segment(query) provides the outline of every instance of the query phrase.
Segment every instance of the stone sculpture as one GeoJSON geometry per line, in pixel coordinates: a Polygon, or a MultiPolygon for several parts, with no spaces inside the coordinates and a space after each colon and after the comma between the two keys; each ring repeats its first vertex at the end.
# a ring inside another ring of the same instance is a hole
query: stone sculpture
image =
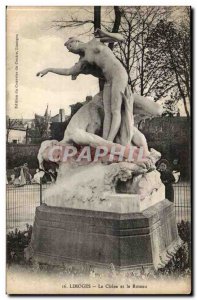
{"type": "Polygon", "coordinates": [[[154,149],[148,149],[146,138],[134,124],[134,115],[157,116],[161,115],[162,109],[158,104],[144,97],[132,93],[127,83],[127,75],[125,70],[107,46],[103,45],[104,42],[115,41],[122,42],[122,37],[118,34],[110,34],[100,30],[96,30],[94,39],[87,43],[82,43],[76,38],[70,38],[65,44],[70,51],[80,55],[79,63],[69,69],[48,68],[36,74],[41,77],[50,72],[71,77],[75,80],[79,74],[88,74],[105,79],[104,90],[96,95],[92,100],[80,108],[70,121],[65,131],[63,141],[44,141],[41,145],[38,155],[39,164],[42,169],[44,160],[53,160],[59,165],[59,169],[56,183],[47,189],[43,197],[44,205],[37,208],[31,244],[26,251],[26,257],[33,257],[36,261],[46,263],[70,261],[81,261],[92,264],[104,265],[113,264],[118,268],[132,268],[137,266],[158,267],[167,262],[167,257],[173,254],[180,245],[177,233],[173,204],[165,199],[165,190],[155,165],[162,155],[154,149]],[[143,148],[143,154],[140,159],[130,159],[130,151],[134,145],[138,150],[143,148]],[[66,150],[66,161],[62,160],[62,149],[66,150]],[[95,155],[92,160],[92,148],[95,155]],[[74,152],[74,148],[81,150],[74,152]],[[100,153],[101,147],[104,152],[100,153]]]}

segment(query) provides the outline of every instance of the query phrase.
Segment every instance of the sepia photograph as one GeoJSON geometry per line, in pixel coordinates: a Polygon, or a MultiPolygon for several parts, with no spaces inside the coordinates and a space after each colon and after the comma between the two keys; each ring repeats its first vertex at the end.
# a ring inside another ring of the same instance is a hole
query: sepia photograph
{"type": "Polygon", "coordinates": [[[191,6],[7,6],[6,11],[6,242],[6,294],[14,295],[190,295],[192,291],[192,251],[191,230],[192,224],[191,177],[192,145],[191,138],[192,124],[191,120],[192,90],[191,86],[192,10],[191,6]]]}

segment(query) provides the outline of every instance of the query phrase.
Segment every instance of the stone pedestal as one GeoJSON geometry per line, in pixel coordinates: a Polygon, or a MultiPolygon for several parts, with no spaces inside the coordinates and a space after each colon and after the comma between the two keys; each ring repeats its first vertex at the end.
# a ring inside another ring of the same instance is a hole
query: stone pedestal
{"type": "Polygon", "coordinates": [[[179,247],[180,242],[178,237],[175,216],[174,205],[167,200],[163,200],[140,212],[135,212],[123,213],[104,211],[104,212],[85,209],[65,208],[48,206],[44,204],[36,209],[36,213],[31,243],[25,254],[31,250],[34,260],[41,263],[56,264],[67,262],[73,263],[80,262],[86,263],[97,266],[109,266],[112,264],[119,269],[126,269],[143,266],[145,267],[152,266],[156,268],[163,266],[167,261],[172,253],[179,247]]]}

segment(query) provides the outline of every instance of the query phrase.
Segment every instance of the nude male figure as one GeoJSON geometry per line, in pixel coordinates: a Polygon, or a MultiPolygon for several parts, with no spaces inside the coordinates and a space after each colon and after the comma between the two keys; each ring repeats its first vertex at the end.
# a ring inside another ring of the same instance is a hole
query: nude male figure
{"type": "MultiPolygon", "coordinates": [[[[91,101],[80,108],[70,121],[65,131],[63,140],[60,142],[54,140],[50,141],[44,141],[41,145],[38,156],[39,163],[41,168],[43,168],[43,160],[48,160],[47,154],[48,152],[47,148],[58,145],[72,144],[73,142],[79,145],[89,145],[95,148],[98,146],[106,146],[109,150],[115,145],[117,150],[121,148],[117,135],[117,142],[112,142],[104,139],[99,135],[102,135],[102,127],[104,116],[104,108],[102,96],[103,92],[99,92],[91,101]]],[[[132,113],[131,118],[133,123],[133,114],[146,114],[159,115],[163,112],[158,104],[150,100],[138,95],[134,94],[133,99],[134,103],[131,103],[132,107],[131,108],[132,113]]],[[[136,145],[138,147],[144,147],[144,151],[146,151],[146,155],[150,154],[149,153],[148,148],[144,135],[133,125],[132,131],[132,145],[136,145]]],[[[125,102],[126,98],[130,96],[128,92],[126,94],[127,96],[122,95],[125,102]]],[[[57,163],[58,161],[58,155],[57,158],[57,163]]]]}

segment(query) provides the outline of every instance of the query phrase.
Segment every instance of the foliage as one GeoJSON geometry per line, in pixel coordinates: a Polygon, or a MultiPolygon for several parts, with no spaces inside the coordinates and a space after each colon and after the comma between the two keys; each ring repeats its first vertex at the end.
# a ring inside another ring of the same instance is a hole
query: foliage
{"type": "Polygon", "coordinates": [[[35,130],[36,128],[39,133],[39,136],[44,139],[46,139],[50,137],[50,129],[49,131],[50,125],[50,116],[46,115],[43,117],[44,116],[40,116],[36,114],[35,115],[35,130]]]}
{"type": "Polygon", "coordinates": [[[27,145],[15,144],[13,145],[9,144],[8,146],[7,144],[6,163],[7,169],[12,169],[15,167],[16,167],[20,166],[24,164],[24,162],[28,163],[28,167],[31,169],[35,169],[38,168],[38,164],[37,155],[39,148],[39,144],[37,145],[27,145]]]}
{"type": "MultiPolygon", "coordinates": [[[[187,117],[189,114],[187,99],[190,99],[190,11],[188,7],[182,12],[181,21],[179,22],[175,19],[175,15],[180,14],[176,9],[160,7],[152,7],[131,7],[122,9],[122,17],[119,32],[125,37],[125,43],[116,44],[114,51],[117,57],[121,62],[127,71],[132,91],[145,96],[153,96],[156,101],[168,95],[174,103],[176,105],[179,100],[182,99],[187,117]]],[[[170,102],[166,103],[169,113],[171,108],[170,102]]]]}
{"type": "MultiPolygon", "coordinates": [[[[190,99],[190,7],[184,7],[186,8],[149,6],[121,7],[116,6],[111,8],[94,7],[94,10],[87,10],[87,15],[81,19],[77,16],[70,16],[70,18],[63,20],[55,20],[52,24],[56,29],[75,28],[88,25],[88,31],[84,31],[86,34],[100,27],[110,32],[119,32],[124,36],[125,42],[116,44],[109,44],[109,46],[114,52],[116,56],[121,62],[127,71],[132,91],[145,96],[152,96],[156,101],[166,96],[170,96],[170,100],[174,101],[174,105],[166,101],[167,115],[174,115],[174,107],[182,98],[186,115],[189,116],[188,99],[190,99]]],[[[99,83],[101,90],[103,85],[100,79],[99,83]]]]}
{"type": "MultiPolygon", "coordinates": [[[[53,19],[51,27],[56,29],[59,30],[66,29],[68,28],[70,30],[74,29],[78,29],[81,27],[83,28],[83,32],[78,35],[83,35],[91,33],[97,29],[103,27],[113,33],[118,32],[121,20],[121,10],[119,6],[109,7],[103,7],[99,6],[95,6],[93,7],[88,9],[84,7],[80,9],[87,13],[85,14],[81,14],[69,15],[69,14],[63,19],[53,19]],[[109,16],[107,21],[104,16],[109,16]]],[[[109,46],[112,50],[113,48],[113,43],[109,44],[109,46]]]]}
{"type": "Polygon", "coordinates": [[[176,115],[180,114],[179,109],[178,110],[176,103],[177,105],[177,101],[175,101],[171,99],[169,100],[165,100],[163,107],[163,111],[162,116],[178,116],[176,115]]]}
{"type": "MultiPolygon", "coordinates": [[[[169,90],[171,93],[171,98],[176,101],[182,99],[187,116],[189,116],[189,111],[187,101],[187,99],[190,99],[190,80],[190,28],[189,24],[190,20],[189,16],[190,12],[188,10],[186,16],[179,25],[174,22],[166,20],[160,20],[156,25],[149,36],[148,41],[147,63],[150,70],[155,70],[155,65],[157,65],[158,71],[157,77],[158,75],[162,82],[155,89],[155,95],[158,99],[162,96],[169,90]]],[[[152,80],[152,75],[148,81],[152,80]]]]}
{"type": "Polygon", "coordinates": [[[21,231],[16,228],[15,231],[12,231],[7,234],[7,263],[9,264],[14,263],[23,264],[25,263],[24,258],[24,250],[28,245],[30,243],[32,232],[32,226],[28,224],[26,224],[26,230],[22,231],[21,231]]]}
{"type": "MultiPolygon", "coordinates": [[[[152,93],[162,81],[163,86],[168,78],[159,76],[159,67],[155,62],[154,67],[150,68],[148,58],[148,49],[149,45],[148,42],[151,35],[153,29],[158,22],[166,16],[166,9],[159,7],[148,7],[137,7],[123,8],[122,13],[122,19],[119,32],[124,36],[125,42],[119,44],[115,47],[114,51],[117,57],[121,62],[127,71],[132,91],[146,96],[148,95],[152,95],[152,93]]],[[[154,62],[156,61],[154,58],[154,62]]]]}
{"type": "Polygon", "coordinates": [[[26,129],[24,125],[22,120],[18,119],[12,119],[7,116],[6,119],[6,142],[8,142],[10,131],[13,129],[19,129],[25,131],[26,129]]]}
{"type": "Polygon", "coordinates": [[[157,273],[159,275],[163,275],[167,276],[171,275],[181,277],[190,275],[191,271],[191,224],[190,222],[180,221],[182,222],[177,224],[179,236],[183,240],[184,244],[183,245],[172,258],[164,268],[158,270],[157,273]]]}
{"type": "Polygon", "coordinates": [[[182,240],[186,243],[191,244],[191,223],[187,221],[188,222],[182,221],[181,222],[177,224],[178,230],[179,235],[182,240]]]}

